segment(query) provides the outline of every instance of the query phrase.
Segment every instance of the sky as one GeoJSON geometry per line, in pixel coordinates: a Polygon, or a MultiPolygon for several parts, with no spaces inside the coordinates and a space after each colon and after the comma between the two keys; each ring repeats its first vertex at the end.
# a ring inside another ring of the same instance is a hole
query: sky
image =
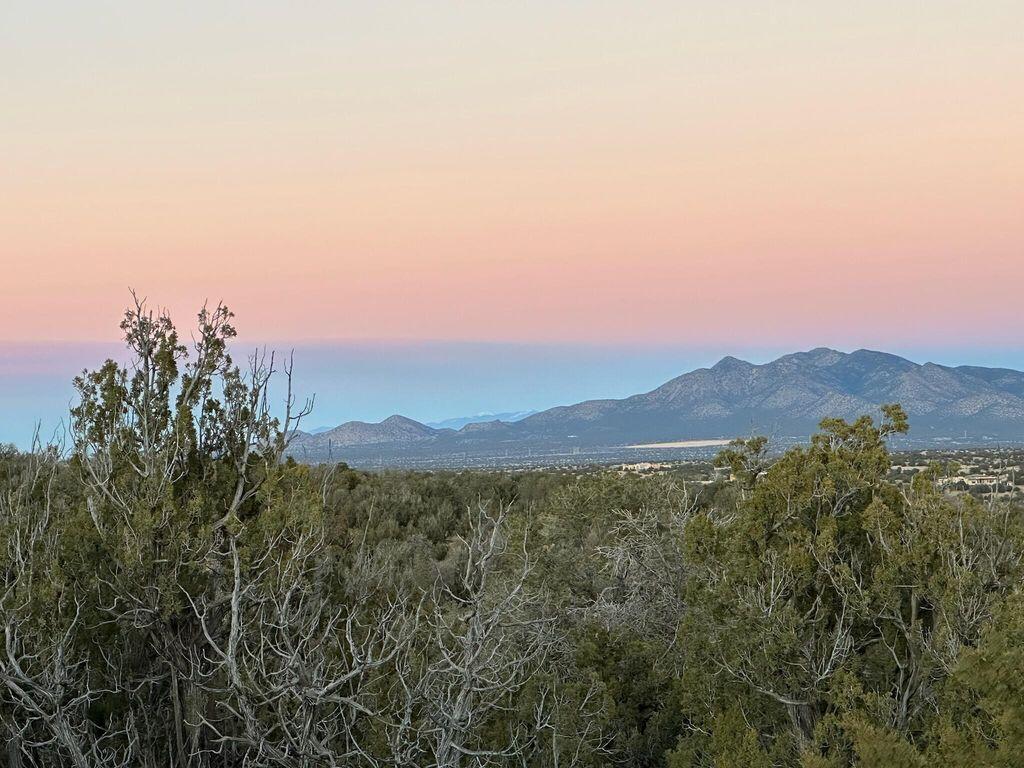
{"type": "Polygon", "coordinates": [[[621,396],[728,353],[758,359],[819,345],[879,348],[934,360],[1024,366],[1024,5],[1019,0],[975,2],[462,2],[138,3],[11,0],[0,4],[0,438],[21,440],[27,424],[66,409],[71,375],[111,347],[130,286],[186,325],[204,300],[224,300],[236,312],[241,344],[296,348],[324,420],[379,417],[398,411],[425,419],[551,405],[588,396],[621,396]]]}

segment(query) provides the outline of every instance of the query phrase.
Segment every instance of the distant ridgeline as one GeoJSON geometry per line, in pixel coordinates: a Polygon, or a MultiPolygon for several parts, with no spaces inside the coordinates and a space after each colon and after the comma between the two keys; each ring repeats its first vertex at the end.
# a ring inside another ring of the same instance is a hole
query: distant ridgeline
{"type": "Polygon", "coordinates": [[[379,423],[349,422],[317,434],[297,433],[289,451],[298,460],[312,462],[343,460],[356,465],[475,465],[513,461],[544,464],[575,456],[612,460],[643,455],[641,445],[764,434],[783,442],[806,438],[826,416],[851,419],[863,413],[877,413],[883,403],[899,402],[909,414],[913,431],[900,442],[904,445],[984,445],[996,442],[1024,442],[1024,372],[1006,369],[914,363],[895,355],[866,350],[846,354],[826,347],[785,356],[760,366],[728,356],[712,367],[686,373],[649,392],[622,399],[592,400],[539,412],[513,422],[499,419],[466,424],[458,429],[433,427],[396,415],[379,423]]]}

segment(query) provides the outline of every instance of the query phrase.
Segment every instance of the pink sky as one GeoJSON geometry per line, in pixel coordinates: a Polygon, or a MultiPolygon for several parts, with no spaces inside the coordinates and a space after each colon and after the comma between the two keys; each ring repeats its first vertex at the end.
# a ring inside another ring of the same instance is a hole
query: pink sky
{"type": "Polygon", "coordinates": [[[1024,5],[1018,2],[851,3],[819,2],[759,3],[727,3],[419,4],[305,4],[277,12],[225,1],[201,12],[104,4],[19,4],[0,11],[0,341],[112,339],[129,285],[185,316],[206,298],[227,300],[248,337],[279,340],[384,338],[558,342],[894,345],[1013,341],[1020,338],[1024,286],[1024,5]]]}

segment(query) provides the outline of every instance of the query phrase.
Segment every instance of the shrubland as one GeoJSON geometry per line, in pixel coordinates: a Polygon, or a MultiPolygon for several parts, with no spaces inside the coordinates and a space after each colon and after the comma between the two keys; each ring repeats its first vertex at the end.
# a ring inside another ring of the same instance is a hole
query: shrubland
{"type": "Polygon", "coordinates": [[[125,366],[110,361],[79,377],[68,445],[0,453],[0,734],[11,766],[600,766],[607,765],[691,767],[1016,766],[1024,761],[1024,613],[1022,512],[1008,502],[946,496],[928,471],[907,482],[890,479],[887,437],[909,429],[902,409],[889,405],[880,419],[826,420],[810,442],[774,456],[761,438],[736,442],[718,459],[732,479],[691,485],[669,473],[643,476],[617,473],[360,472],[341,464],[309,467],[284,458],[287,441],[308,407],[295,407],[289,364],[282,367],[284,408],[269,402],[276,361],[258,354],[241,367],[231,359],[232,317],[224,307],[202,312],[188,350],[169,319],[138,302],[122,324],[131,361],[125,366]]]}

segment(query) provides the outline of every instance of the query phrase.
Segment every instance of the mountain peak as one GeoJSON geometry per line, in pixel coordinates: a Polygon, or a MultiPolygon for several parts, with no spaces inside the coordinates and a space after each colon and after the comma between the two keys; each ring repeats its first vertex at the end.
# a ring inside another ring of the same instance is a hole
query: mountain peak
{"type": "Polygon", "coordinates": [[[436,435],[437,431],[419,422],[399,414],[395,414],[377,423],[354,421],[346,422],[330,430],[316,434],[308,434],[299,442],[311,450],[321,450],[325,448],[350,446],[407,443],[431,439],[436,435]]]}
{"type": "Polygon", "coordinates": [[[775,362],[791,361],[808,364],[821,367],[831,366],[849,357],[849,355],[840,351],[827,347],[821,346],[807,351],[794,353],[779,358],[775,362]]]}
{"type": "Polygon", "coordinates": [[[740,369],[752,366],[752,364],[748,362],[732,356],[725,356],[714,365],[711,370],[716,371],[724,371],[740,369]]]}
{"type": "Polygon", "coordinates": [[[863,348],[859,348],[848,356],[872,360],[878,362],[905,364],[911,362],[905,358],[895,354],[863,348]]]}
{"type": "Polygon", "coordinates": [[[833,358],[837,356],[844,356],[844,353],[836,349],[825,346],[821,346],[812,349],[803,354],[813,358],[833,358]]]}
{"type": "Polygon", "coordinates": [[[408,417],[403,416],[399,414],[394,414],[380,422],[380,426],[410,426],[419,428],[427,426],[408,417]]]}

